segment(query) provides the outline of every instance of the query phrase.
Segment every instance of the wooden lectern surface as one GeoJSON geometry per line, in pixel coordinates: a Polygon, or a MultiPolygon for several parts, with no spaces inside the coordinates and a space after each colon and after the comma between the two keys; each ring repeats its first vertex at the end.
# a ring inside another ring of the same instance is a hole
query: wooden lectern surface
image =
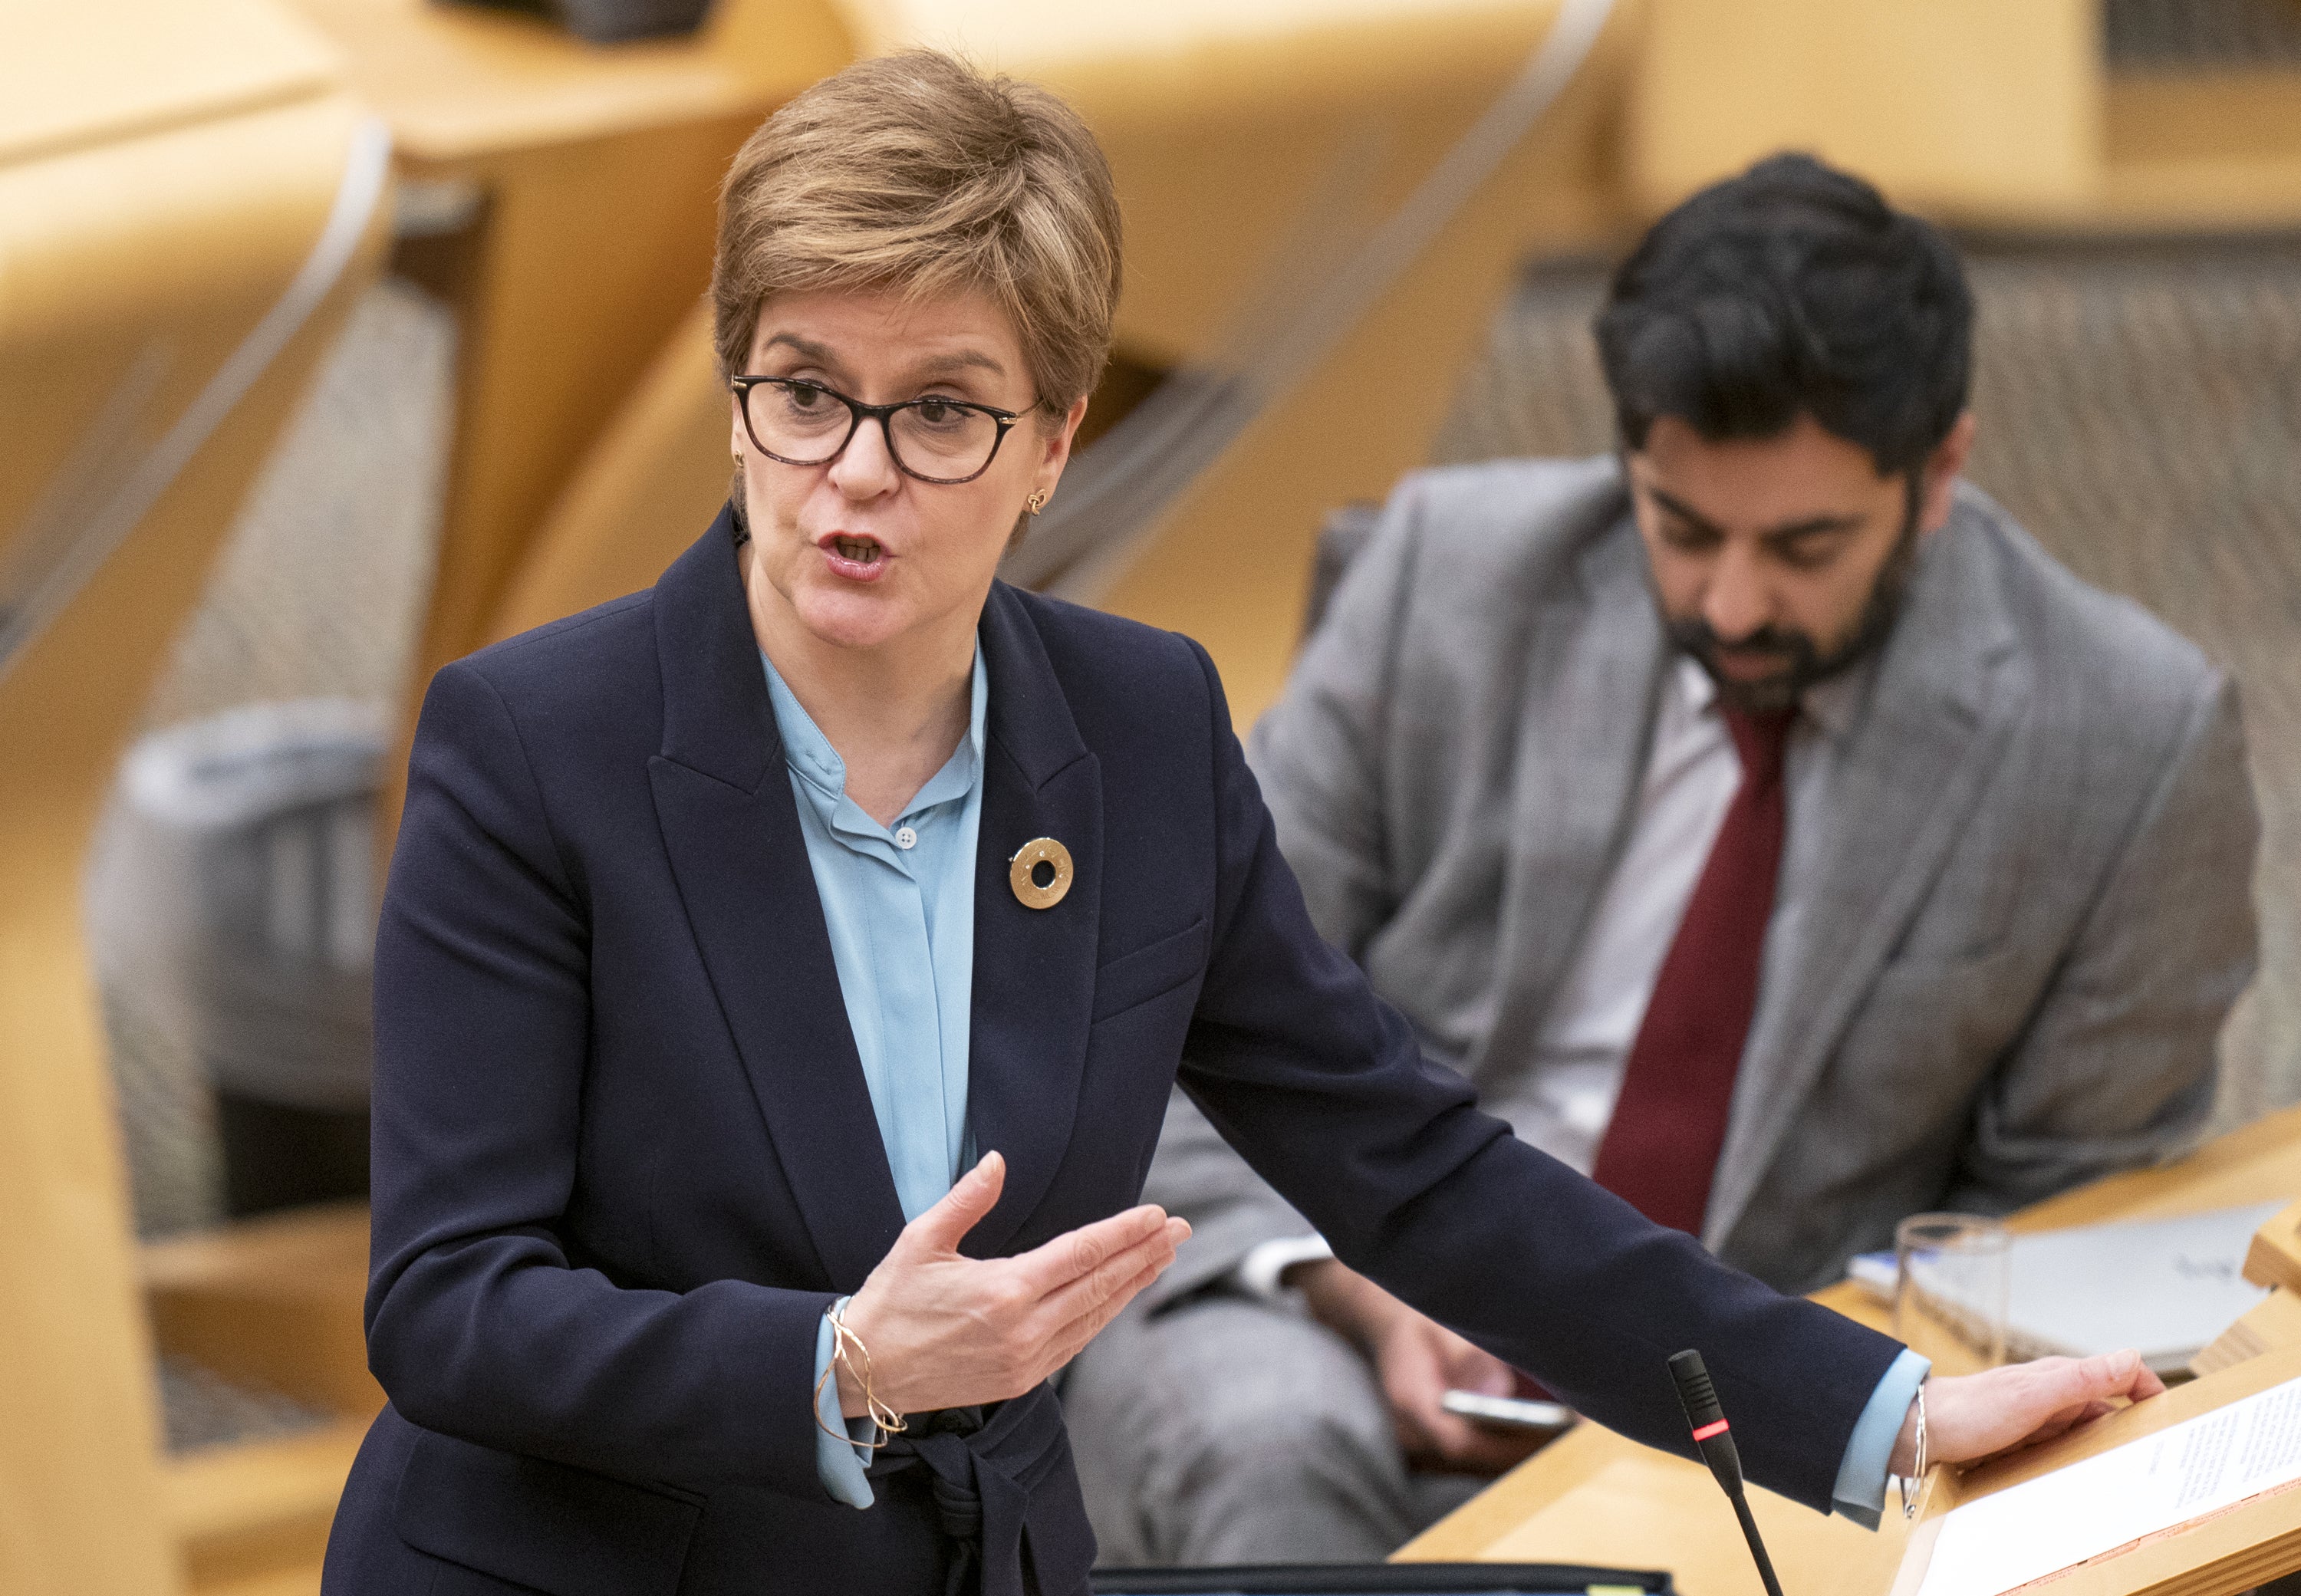
{"type": "MultiPolygon", "coordinates": [[[[1584,1426],[1542,1451],[1401,1550],[1401,1560],[1561,1561],[1669,1568],[1692,1596],[1761,1596],[1761,1588],[1732,1514],[1714,1481],[1702,1466],[1647,1449],[1595,1426],[1584,1426]]],[[[2173,1166],[2109,1178],[2026,1209],[2010,1221],[2016,1229],[2030,1231],[2194,1213],[2301,1194],[2301,1108],[2297,1107],[2214,1141],[2173,1166]]],[[[1896,1511],[1875,1534],[1837,1517],[1825,1517],[1753,1486],[1750,1501],[1786,1591],[1883,1593],[1890,1589],[1908,1537],[1896,1511]]],[[[1889,1330],[1888,1315],[1849,1285],[1818,1292],[1816,1299],[1878,1328],[1889,1330]]]]}

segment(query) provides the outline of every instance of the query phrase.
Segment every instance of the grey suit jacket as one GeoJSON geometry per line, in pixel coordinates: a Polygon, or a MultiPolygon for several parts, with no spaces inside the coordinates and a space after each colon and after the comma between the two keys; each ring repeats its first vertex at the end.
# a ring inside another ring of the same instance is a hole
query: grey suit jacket
{"type": "MultiPolygon", "coordinates": [[[[2232,685],[2194,647],[2136,605],[2081,584],[1976,489],[1962,487],[1950,524],[1924,541],[1908,600],[1812,814],[1790,815],[1793,848],[1808,849],[1796,913],[1778,909],[1703,1239],[1726,1259],[1787,1291],[1836,1279],[1852,1253],[1888,1244],[1899,1217],[1932,1207],[2003,1212],[2094,1176],[2180,1151],[2211,1109],[2218,1027],[2253,971],[2255,939],[2249,890],[2257,825],[2232,685]]],[[[1424,472],[1403,482],[1251,744],[1251,759],[1317,923],[1417,1025],[1428,1055],[1491,1088],[1525,1064],[1630,826],[1667,651],[1617,464],[1605,459],[1498,463],[1424,472]]],[[[1146,1192],[1199,1227],[1153,1306],[1228,1272],[1255,1243],[1306,1229],[1177,1097],[1146,1192]]]]}

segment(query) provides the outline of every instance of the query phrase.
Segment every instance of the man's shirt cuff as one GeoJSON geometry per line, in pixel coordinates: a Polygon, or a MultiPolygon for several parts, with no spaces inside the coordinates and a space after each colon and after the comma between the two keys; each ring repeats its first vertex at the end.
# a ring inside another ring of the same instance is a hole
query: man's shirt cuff
{"type": "Polygon", "coordinates": [[[1919,1388],[1930,1371],[1929,1360],[1904,1348],[1875,1388],[1852,1433],[1833,1489],[1834,1510],[1875,1531],[1882,1516],[1892,1451],[1919,1388]]]}
{"type": "Polygon", "coordinates": [[[1331,1259],[1334,1255],[1325,1238],[1315,1233],[1266,1241],[1252,1248],[1236,1267],[1235,1280],[1243,1290],[1263,1301],[1276,1302],[1283,1299],[1285,1289],[1282,1279],[1285,1271],[1300,1264],[1331,1259]]]}
{"type": "Polygon", "coordinates": [[[859,1509],[870,1508],[875,1500],[866,1474],[870,1454],[866,1444],[877,1438],[877,1427],[867,1416],[848,1419],[842,1417],[836,1380],[824,1378],[831,1365],[836,1343],[829,1313],[820,1321],[815,1359],[816,1403],[817,1418],[815,1435],[818,1478],[833,1499],[859,1509]],[[825,1426],[844,1432],[851,1439],[844,1443],[825,1432],[825,1426]]]}

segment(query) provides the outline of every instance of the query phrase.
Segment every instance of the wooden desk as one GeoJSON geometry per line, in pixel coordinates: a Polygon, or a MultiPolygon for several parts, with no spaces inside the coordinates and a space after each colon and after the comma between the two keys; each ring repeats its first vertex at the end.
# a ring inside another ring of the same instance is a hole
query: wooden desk
{"type": "MultiPolygon", "coordinates": [[[[1761,1587],[1729,1508],[1706,1469],[1586,1425],[1546,1449],[1399,1551],[1400,1560],[1564,1561],[1669,1568],[1689,1596],[1760,1596],[1761,1587]]],[[[2189,1157],[2165,1168],[2113,1177],[2037,1205],[2011,1220],[2017,1231],[2046,1230],[2115,1220],[2162,1217],[2301,1195],[2301,1108],[2296,1107],[2210,1143],[2189,1157]]],[[[1875,1535],[1838,1517],[1825,1517],[1754,1486],[1750,1500],[1786,1591],[1883,1593],[1890,1586],[1906,1537],[1896,1512],[1875,1535]]],[[[1887,1329],[1887,1315],[1854,1288],[1842,1284],[1816,1294],[1816,1299],[1875,1328],[1887,1329]]]]}

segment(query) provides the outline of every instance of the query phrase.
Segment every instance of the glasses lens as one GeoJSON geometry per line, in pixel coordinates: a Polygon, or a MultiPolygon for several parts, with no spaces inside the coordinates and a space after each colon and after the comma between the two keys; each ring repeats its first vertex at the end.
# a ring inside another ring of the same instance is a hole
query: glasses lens
{"type": "Polygon", "coordinates": [[[796,464],[818,464],[832,457],[843,443],[853,418],[846,405],[820,388],[799,382],[771,381],[753,384],[745,391],[746,415],[757,444],[767,453],[796,464]]]}
{"type": "Polygon", "coordinates": [[[999,441],[999,424],[993,416],[953,402],[927,397],[901,407],[890,417],[891,435],[899,460],[904,468],[925,478],[960,479],[976,474],[987,465],[999,441]]]}

